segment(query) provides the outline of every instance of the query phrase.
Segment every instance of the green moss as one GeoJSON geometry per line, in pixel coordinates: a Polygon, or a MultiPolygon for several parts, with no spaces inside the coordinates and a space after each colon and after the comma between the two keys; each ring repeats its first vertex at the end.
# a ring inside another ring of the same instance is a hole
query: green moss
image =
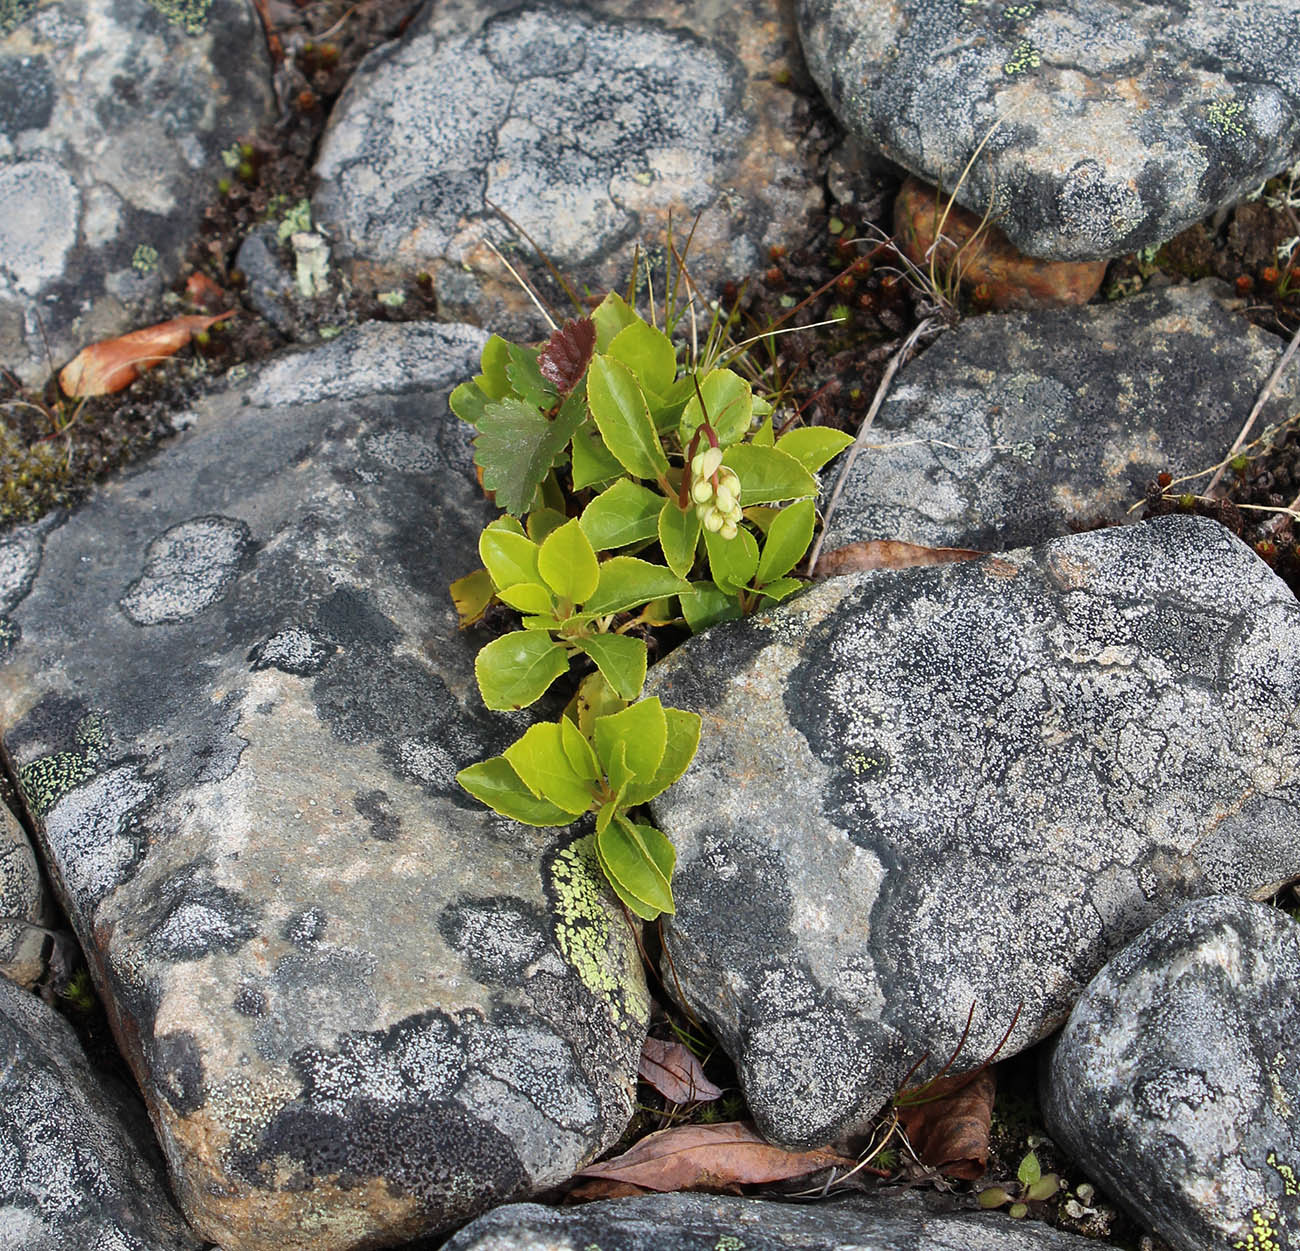
{"type": "Polygon", "coordinates": [[[8,35],[36,9],[36,0],[0,0],[0,35],[8,35]]]}
{"type": "Polygon", "coordinates": [[[183,28],[188,34],[195,35],[202,33],[205,27],[212,0],[149,0],[150,4],[169,21],[183,28]]]}
{"type": "Polygon", "coordinates": [[[1025,72],[1040,65],[1040,55],[1038,51],[1028,39],[1020,41],[1003,67],[1003,72],[1010,76],[1025,72]]]}
{"type": "Polygon", "coordinates": [[[44,441],[25,446],[4,421],[0,419],[0,523],[32,521],[51,508],[70,502],[72,478],[67,461],[67,452],[60,442],[44,441]]]}

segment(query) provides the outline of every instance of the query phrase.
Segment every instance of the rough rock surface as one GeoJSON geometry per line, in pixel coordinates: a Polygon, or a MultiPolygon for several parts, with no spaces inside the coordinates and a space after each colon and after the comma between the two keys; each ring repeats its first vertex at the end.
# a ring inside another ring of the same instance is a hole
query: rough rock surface
{"type": "Polygon", "coordinates": [[[253,131],[271,112],[270,70],[263,31],[249,0],[8,0],[0,6],[0,352],[0,362],[28,381],[43,378],[87,342],[121,332],[152,311],[173,278],[223,169],[219,151],[253,131]]]}
{"type": "MultiPolygon", "coordinates": [[[[662,301],[669,213],[679,248],[700,214],[688,257],[699,282],[745,276],[822,202],[817,155],[827,139],[810,120],[806,98],[789,87],[790,68],[803,73],[791,7],[759,1],[595,0],[591,5],[459,0],[432,6],[401,43],[374,52],[356,73],[336,108],[321,146],[313,213],[353,261],[356,281],[424,270],[433,274],[442,311],[524,334],[538,325],[531,304],[487,245],[515,238],[492,207],[502,208],[581,289],[625,288],[635,242],[652,260],[657,301],[662,301]]],[[[519,240],[527,272],[545,282],[543,263],[519,240]]]]}
{"type": "Polygon", "coordinates": [[[166,1191],[161,1159],[139,1102],[90,1067],[69,1025],[43,1002],[0,977],[0,1176],[0,1244],[15,1251],[195,1251],[201,1244],[186,1227],[166,1191]]]}
{"type": "Polygon", "coordinates": [[[1041,1223],[1017,1221],[1000,1214],[944,1211],[918,1194],[896,1191],[804,1206],[753,1199],[680,1193],[601,1201],[574,1208],[551,1208],[530,1204],[509,1205],[477,1219],[445,1244],[443,1251],[588,1251],[605,1247],[626,1251],[875,1251],[901,1247],[915,1251],[1107,1251],[1108,1244],[1057,1231],[1041,1223]]]}
{"type": "Polygon", "coordinates": [[[46,973],[56,940],[47,927],[55,922],[54,912],[42,882],[37,859],[25,832],[4,803],[0,800],[0,973],[21,986],[32,987],[46,973]]]}
{"type": "Polygon", "coordinates": [[[1300,871],[1294,832],[1300,795],[1299,671],[1300,609],[1287,587],[1240,542],[1212,521],[1175,518],[1089,533],[965,564],[830,579],[780,609],[697,636],[654,668],[649,688],[667,703],[703,714],[702,747],[685,777],[652,807],[677,848],[676,916],[664,921],[664,940],[685,997],[736,1059],[750,1106],[763,1131],[782,1144],[805,1146],[866,1125],[925,1051],[932,1071],[956,1046],[973,1005],[972,1030],[955,1069],[977,1067],[1020,1014],[1003,1053],[1009,1055],[1059,1027],[1078,993],[1112,953],[1176,902],[1207,893],[1261,894],[1300,871]]]}
{"type": "Polygon", "coordinates": [[[954,188],[980,143],[985,144],[957,194],[960,201],[981,214],[991,203],[999,224],[1017,247],[1032,256],[1075,261],[1114,256],[1166,240],[1300,158],[1300,16],[1291,0],[1213,0],[1209,3],[1084,0],[889,0],[798,0],[800,31],[809,67],[845,127],[927,181],[954,188]]]}
{"type": "Polygon", "coordinates": [[[1280,910],[1231,898],[1209,898],[1188,905],[1163,918],[1109,962],[1080,998],[1044,1069],[1044,1109],[1052,1134],[1137,1220],[1180,1251],[1261,1251],[1300,1244],[1300,1061],[1294,1045],[1300,1025],[1300,926],[1280,910]]]}
{"type": "Polygon", "coordinates": [[[166,1149],[179,1199],[195,1227],[230,1251],[343,1248],[400,1242],[563,1179],[618,1138],[629,1115],[648,1002],[633,938],[580,837],[499,820],[456,787],[455,770],[502,748],[521,726],[481,707],[471,665],[480,641],[459,635],[446,584],[474,567],[476,535],[490,512],[473,479],[466,428],[447,413],[445,392],[475,368],[483,334],[466,326],[367,324],[324,346],[269,362],[242,386],[201,402],[193,426],[149,463],[117,480],[41,538],[28,591],[9,611],[19,637],[0,666],[0,725],[45,849],[166,1149]]]}
{"type": "MultiPolygon", "coordinates": [[[[1250,325],[1219,298],[1226,289],[1214,280],[1085,308],[966,319],[901,371],[877,418],[875,433],[853,464],[827,534],[825,551],[861,539],[899,539],[918,543],[995,549],[1034,543],[1101,520],[1123,521],[1161,470],[1179,476],[1213,467],[1231,445],[1285,346],[1275,337],[1250,325]]],[[[1258,430],[1296,410],[1300,371],[1288,369],[1262,413],[1258,430]]]]}

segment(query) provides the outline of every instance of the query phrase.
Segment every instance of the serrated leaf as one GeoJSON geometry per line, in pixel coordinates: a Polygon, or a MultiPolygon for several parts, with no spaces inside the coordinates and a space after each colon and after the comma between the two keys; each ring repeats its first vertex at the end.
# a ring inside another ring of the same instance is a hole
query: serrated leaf
{"type": "Polygon", "coordinates": [[[568,813],[545,800],[539,799],[531,792],[504,757],[497,756],[470,766],[456,774],[458,783],[471,795],[498,813],[524,824],[547,827],[569,825],[572,819],[568,813]]]}
{"type": "Polygon", "coordinates": [[[662,399],[676,378],[676,353],[671,341],[663,332],[639,319],[621,330],[613,339],[606,350],[608,355],[620,361],[630,369],[646,395],[662,399]]]}
{"type": "Polygon", "coordinates": [[[807,551],[812,539],[815,522],[815,505],[811,498],[790,505],[775,516],[769,527],[754,579],[755,584],[761,586],[784,576],[799,562],[807,551]]]}
{"type": "Polygon", "coordinates": [[[531,540],[540,545],[548,536],[565,523],[568,519],[565,513],[552,507],[542,506],[529,511],[526,521],[526,533],[531,540]]]}
{"type": "Polygon", "coordinates": [[[778,579],[755,589],[762,595],[773,602],[781,602],[802,589],[806,584],[798,578],[787,577],[778,579]]]}
{"type": "Polygon", "coordinates": [[[568,394],[581,381],[595,349],[596,341],[596,325],[590,318],[567,321],[552,333],[536,359],[541,376],[552,384],[560,394],[568,394]]]}
{"type": "Polygon", "coordinates": [[[479,554],[498,591],[520,583],[539,583],[538,560],[539,547],[525,536],[509,530],[489,526],[481,532],[479,542],[479,554]]]}
{"type": "Polygon", "coordinates": [[[689,766],[698,749],[702,720],[697,713],[675,708],[665,708],[666,732],[665,752],[652,780],[648,783],[630,782],[626,792],[626,802],[630,806],[646,803],[664,791],[681,777],[689,766]]]}
{"type": "Polygon", "coordinates": [[[593,312],[591,318],[596,327],[596,351],[603,354],[618,333],[628,326],[641,320],[621,296],[614,292],[609,292],[593,312]]]}
{"type": "MultiPolygon", "coordinates": [[[[773,421],[770,415],[760,426],[753,436],[750,441],[752,445],[762,447],[773,447],[775,442],[773,421]]],[[[756,396],[755,401],[755,409],[757,409],[758,401],[756,396]]]]}
{"type": "MultiPolygon", "coordinates": [[[[655,827],[635,825],[620,816],[616,816],[603,833],[597,835],[597,844],[602,864],[616,888],[620,887],[635,899],[659,912],[671,913],[675,911],[669,880],[656,861],[656,854],[662,856],[662,845],[642,833],[655,827]]],[[[657,830],[653,832],[667,842],[657,830]]]]}
{"type": "Polygon", "coordinates": [[[576,640],[577,646],[593,660],[615,693],[624,700],[635,700],[639,696],[645,679],[647,663],[647,648],[642,640],[622,635],[604,633],[576,640]]]}
{"type": "Polygon", "coordinates": [[[488,339],[481,354],[480,365],[480,374],[476,376],[475,382],[489,399],[495,400],[505,399],[510,393],[510,385],[506,370],[509,360],[509,342],[494,333],[488,339]]]}
{"type": "Polygon", "coordinates": [[[615,556],[601,563],[597,590],[584,604],[586,614],[602,616],[618,612],[689,589],[689,584],[664,567],[630,556],[615,556]]]}
{"type": "Polygon", "coordinates": [[[548,412],[559,398],[555,389],[540,371],[537,350],[523,345],[507,342],[507,356],[506,373],[512,393],[541,412],[548,412]]]}
{"type": "Polygon", "coordinates": [[[485,528],[489,530],[498,530],[522,536],[526,535],[526,530],[517,518],[507,515],[502,515],[489,522],[485,528]]]}
{"type": "Polygon", "coordinates": [[[534,615],[551,615],[554,610],[554,599],[549,589],[537,582],[520,582],[511,586],[499,589],[497,595],[504,603],[522,613],[534,615]]]}
{"type": "Polygon", "coordinates": [[[661,548],[669,568],[679,577],[686,578],[693,567],[702,523],[693,506],[682,511],[676,500],[669,499],[662,504],[657,523],[657,530],[661,548]]]}
{"type": "Polygon", "coordinates": [[[723,621],[738,619],[744,614],[736,595],[723,592],[712,581],[698,581],[691,584],[689,591],[680,593],[679,600],[683,614],[691,631],[697,633],[723,621]]]}
{"type": "Polygon", "coordinates": [[[542,543],[538,558],[538,568],[542,578],[560,600],[568,601],[570,605],[585,602],[596,589],[599,577],[599,568],[595,552],[577,519],[572,519],[556,530],[542,543]]]}
{"type": "MultiPolygon", "coordinates": [[[[661,910],[652,906],[631,893],[617,879],[614,871],[606,861],[600,847],[600,830],[595,837],[597,861],[609,885],[618,899],[635,915],[644,920],[653,921],[660,915],[661,910]]],[[[608,822],[605,828],[609,828],[608,822]]]]}
{"type": "Polygon", "coordinates": [[[617,713],[597,719],[593,725],[592,739],[598,758],[613,782],[618,748],[622,748],[625,763],[631,779],[644,785],[652,782],[666,753],[667,721],[665,712],[657,696],[640,701],[617,713]]]}
{"type": "Polygon", "coordinates": [[[537,797],[545,800],[575,817],[587,811],[593,805],[592,778],[582,776],[575,767],[566,748],[563,724],[568,724],[579,742],[585,747],[587,743],[571,723],[545,722],[533,725],[503,753],[505,758],[528,789],[537,797]]]}
{"type": "Polygon", "coordinates": [[[525,707],[535,702],[568,668],[567,652],[546,633],[536,630],[521,630],[505,635],[485,645],[475,657],[475,671],[481,695],[486,706],[495,710],[509,710],[525,707]]]}
{"type": "Polygon", "coordinates": [[[734,594],[748,587],[759,564],[759,551],[757,542],[751,533],[742,525],[733,539],[724,539],[720,534],[706,530],[704,534],[706,550],[713,582],[721,591],[734,594]]]}
{"type": "Polygon", "coordinates": [[[488,404],[478,422],[478,434],[474,441],[475,460],[483,472],[483,488],[495,494],[497,506],[516,517],[523,516],[531,507],[539,487],[585,418],[583,388],[579,387],[565,400],[553,421],[526,402],[511,397],[488,404]]]}
{"type": "Polygon", "coordinates": [[[817,489],[816,480],[795,458],[777,448],[757,447],[751,444],[738,444],[726,449],[722,462],[737,474],[740,480],[742,507],[815,496],[817,489]]]}
{"type": "Polygon", "coordinates": [[[737,442],[749,431],[752,417],[752,389],[748,381],[727,368],[712,371],[700,381],[700,395],[692,395],[684,407],[680,421],[680,438],[682,447],[686,448],[706,414],[714,429],[721,446],[726,447],[737,442]],[[701,410],[700,396],[705,400],[701,410]]]}
{"type": "Polygon", "coordinates": [[[575,773],[589,785],[595,785],[601,781],[599,765],[592,747],[587,738],[571,719],[563,718],[559,722],[561,729],[562,747],[575,773]]]}
{"type": "Polygon", "coordinates": [[[662,495],[626,478],[621,479],[590,502],[581,514],[581,527],[595,549],[605,551],[655,538],[658,531],[658,518],[664,499],[662,495]]]}
{"type": "Polygon", "coordinates": [[[610,454],[597,430],[593,428],[580,430],[572,438],[572,482],[575,490],[580,490],[590,486],[599,485],[623,476],[623,466],[610,454]]]}
{"type": "Polygon", "coordinates": [[[464,629],[473,625],[481,619],[494,594],[494,586],[490,575],[486,569],[479,569],[451,583],[449,591],[458,615],[459,628],[464,629]]]}
{"type": "Polygon", "coordinates": [[[460,419],[476,427],[489,398],[474,381],[460,383],[451,393],[448,400],[449,407],[460,419]]]}
{"type": "Polygon", "coordinates": [[[638,478],[657,480],[667,473],[668,464],[650,416],[645,398],[630,370],[620,362],[604,355],[597,355],[593,360],[588,373],[587,395],[589,408],[607,449],[629,473],[638,478]]]}
{"type": "Polygon", "coordinates": [[[808,471],[815,473],[853,442],[853,437],[845,432],[824,427],[804,427],[789,431],[776,442],[776,447],[796,459],[808,471]]]}

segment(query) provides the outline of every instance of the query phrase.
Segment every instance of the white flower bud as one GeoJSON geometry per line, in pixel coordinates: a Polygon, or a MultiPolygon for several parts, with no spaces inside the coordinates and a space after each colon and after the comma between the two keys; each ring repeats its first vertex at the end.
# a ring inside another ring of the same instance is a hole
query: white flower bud
{"type": "Polygon", "coordinates": [[[738,531],[738,526],[733,520],[725,520],[718,532],[723,540],[731,540],[737,537],[738,531]]]}
{"type": "Polygon", "coordinates": [[[725,514],[729,514],[737,502],[736,496],[730,482],[722,481],[718,487],[715,496],[717,508],[725,514]]]}
{"type": "Polygon", "coordinates": [[[720,531],[725,524],[725,520],[721,513],[718,512],[716,508],[711,507],[703,520],[704,529],[715,533],[720,531]]]}
{"type": "Polygon", "coordinates": [[[701,454],[701,464],[698,476],[702,478],[711,478],[720,468],[723,454],[720,448],[710,447],[701,454]]]}
{"type": "Polygon", "coordinates": [[[698,504],[710,502],[714,494],[712,484],[706,479],[696,479],[691,488],[692,500],[698,504]]]}
{"type": "Polygon", "coordinates": [[[702,471],[702,467],[704,463],[705,449],[697,452],[691,461],[690,470],[692,477],[699,478],[703,476],[702,471]]]}
{"type": "Polygon", "coordinates": [[[711,501],[696,504],[696,514],[702,522],[710,513],[714,511],[714,507],[711,501]]]}
{"type": "Polygon", "coordinates": [[[734,523],[739,524],[743,517],[743,512],[739,504],[735,503],[730,510],[722,510],[724,514],[725,519],[734,523]]]}

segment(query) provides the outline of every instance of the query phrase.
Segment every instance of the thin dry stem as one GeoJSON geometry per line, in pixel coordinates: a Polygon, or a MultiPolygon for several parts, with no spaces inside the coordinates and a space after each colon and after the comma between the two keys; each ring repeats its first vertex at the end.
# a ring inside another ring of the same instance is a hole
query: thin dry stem
{"type": "Polygon", "coordinates": [[[516,282],[530,298],[553,332],[558,328],[552,316],[530,284],[525,281],[496,246],[491,239],[485,236],[484,241],[509,272],[516,282]]]}

